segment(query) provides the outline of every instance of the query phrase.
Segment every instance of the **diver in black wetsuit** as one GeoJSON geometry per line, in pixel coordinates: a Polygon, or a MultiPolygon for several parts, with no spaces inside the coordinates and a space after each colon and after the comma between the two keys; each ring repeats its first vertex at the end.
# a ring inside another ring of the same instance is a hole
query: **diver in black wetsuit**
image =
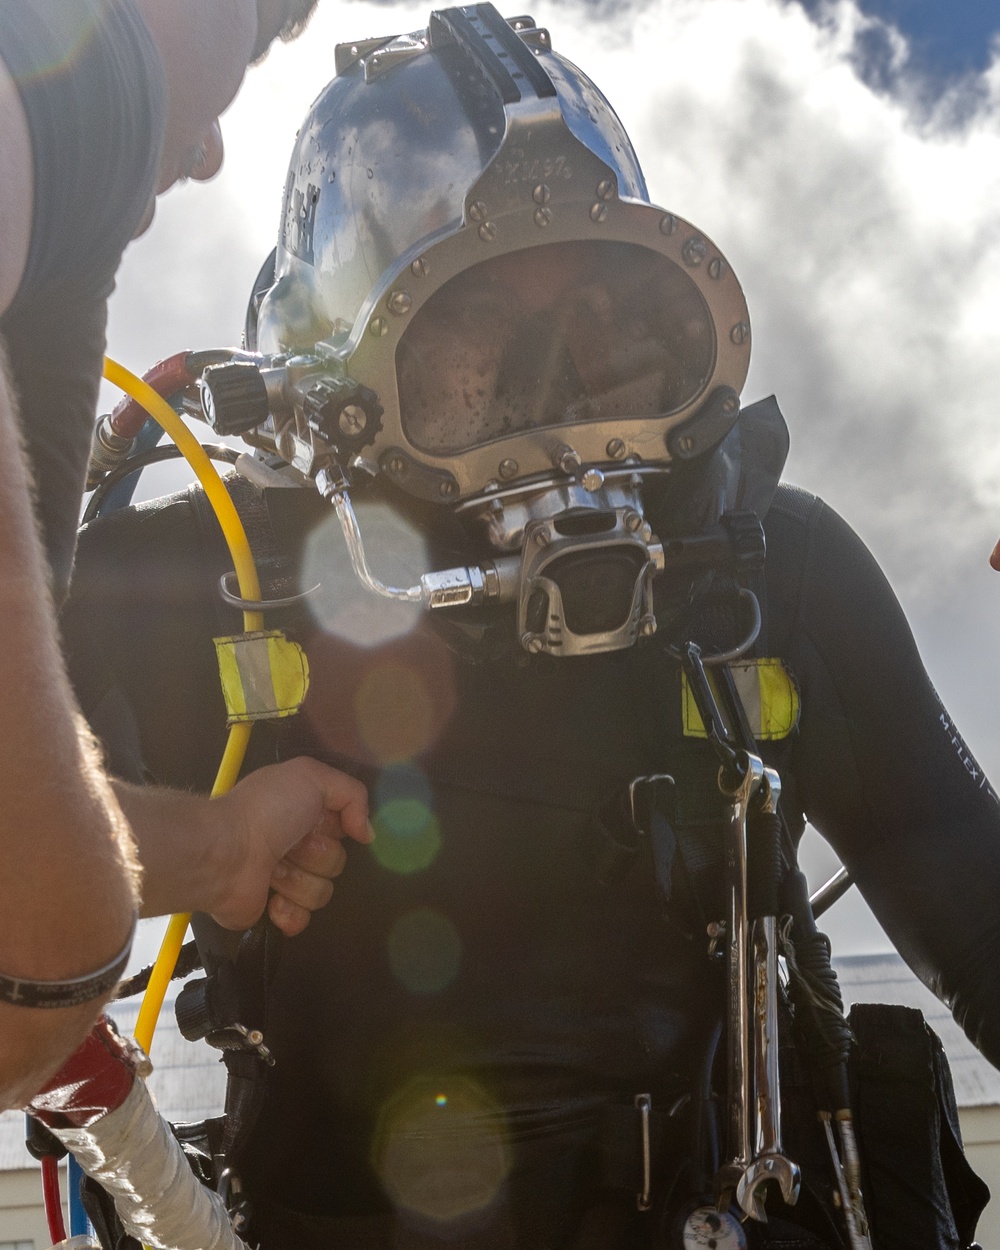
{"type": "MultiPolygon", "coordinates": [[[[428,35],[338,49],[338,76],[312,108],[293,155],[275,267],[262,275],[247,330],[264,372],[239,362],[204,377],[216,426],[247,431],[259,454],[229,485],[252,534],[267,598],[323,586],[268,618],[305,643],[313,684],[300,715],[260,728],[255,763],[305,752],[360,776],[375,798],[376,844],[351,860],[333,902],[242,1000],[276,1058],[236,1154],[262,1247],[862,1246],[838,1213],[819,1129],[801,998],[782,1016],[786,1151],[802,1165],[802,1191],[794,1208],[769,1196],[767,1224],[713,1208],[727,976],[714,953],[725,908],[719,759],[681,647],[733,654],[730,667],[755,749],[779,773],[787,855],[809,819],[833,845],[900,951],[992,1061],[1000,1064],[1000,1014],[991,906],[1000,885],[998,800],[938,702],[891,589],[859,539],[818,499],[778,482],[788,438],[773,400],[738,410],[750,333],[739,286],[712,242],[679,218],[651,207],[629,143],[605,99],[523,18],[507,27],[489,5],[435,14],[428,35]],[[644,1129],[651,1172],[649,1211],[642,1208],[644,1129]],[[637,800],[636,778],[671,775],[637,800]]],[[[131,754],[119,721],[108,747],[169,785],[207,786],[224,736],[211,638],[240,628],[217,592],[228,558],[198,490],[102,519],[83,531],[66,633],[84,709],[129,705],[139,732],[131,754]]],[[[926,1096],[914,1115],[939,1154],[909,1142],[908,1098],[871,1085],[860,1019],[854,1080],[874,1246],[969,1246],[977,1191],[948,1150],[947,1078],[929,1041],[926,1096]]],[[[226,954],[205,921],[196,932],[214,977],[226,954]]],[[[878,1053],[910,1089],[899,1037],[878,1053]]]]}

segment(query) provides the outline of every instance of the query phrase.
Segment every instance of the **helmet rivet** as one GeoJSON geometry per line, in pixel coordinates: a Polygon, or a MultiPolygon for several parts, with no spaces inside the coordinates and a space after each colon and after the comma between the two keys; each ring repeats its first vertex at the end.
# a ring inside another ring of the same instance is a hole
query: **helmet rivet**
{"type": "Polygon", "coordinates": [[[511,458],[506,458],[500,462],[498,469],[500,477],[508,480],[516,476],[519,467],[517,461],[511,458]]]}
{"type": "Polygon", "coordinates": [[[722,405],[722,411],[728,415],[733,413],[739,409],[739,400],[734,394],[725,399],[722,405]]]}
{"type": "Polygon", "coordinates": [[[532,197],[535,203],[543,206],[549,202],[551,193],[549,188],[545,183],[540,183],[535,186],[532,193],[532,197]]]}
{"type": "Polygon", "coordinates": [[[709,262],[708,271],[710,277],[717,280],[725,273],[725,263],[720,257],[715,257],[709,262]]]}
{"type": "Polygon", "coordinates": [[[614,198],[615,194],[615,184],[613,180],[609,179],[602,179],[597,185],[596,190],[596,194],[599,200],[609,200],[614,198]]]}
{"type": "Polygon", "coordinates": [[[624,441],[619,438],[613,438],[607,443],[606,452],[611,459],[618,460],[623,459],[626,453],[626,447],[624,441]]]}
{"type": "Polygon", "coordinates": [[[592,493],[598,491],[604,484],[605,479],[602,470],[595,468],[590,468],[585,471],[580,480],[583,486],[587,491],[592,493]]]}
{"type": "Polygon", "coordinates": [[[546,207],[540,207],[535,210],[534,217],[535,222],[538,227],[543,228],[549,225],[552,219],[552,215],[551,210],[546,207]]]}
{"type": "Polygon", "coordinates": [[[480,201],[475,201],[469,207],[469,216],[472,221],[478,223],[486,221],[488,215],[487,208],[484,202],[480,201]]]}
{"type": "Polygon", "coordinates": [[[388,322],[382,317],[375,317],[369,324],[369,333],[375,337],[382,337],[388,333],[388,322]]]}
{"type": "Polygon", "coordinates": [[[689,453],[695,448],[695,439],[690,435],[684,435],[678,439],[678,447],[681,452],[685,453],[689,453]]]}
{"type": "Polygon", "coordinates": [[[400,455],[390,456],[385,465],[387,471],[394,476],[399,476],[404,473],[406,467],[405,462],[400,455]]]}
{"type": "Polygon", "coordinates": [[[347,404],[338,416],[338,424],[341,432],[347,435],[355,435],[364,431],[367,421],[367,415],[364,409],[355,404],[347,404]]]}
{"type": "Polygon", "coordinates": [[[479,237],[485,242],[492,242],[496,239],[497,233],[496,225],[492,222],[486,221],[479,228],[479,237]]]}
{"type": "Polygon", "coordinates": [[[750,328],[748,324],[741,321],[732,327],[730,334],[731,341],[738,346],[746,343],[750,336],[750,328]]]}
{"type": "Polygon", "coordinates": [[[421,277],[426,277],[430,269],[429,263],[425,257],[420,257],[413,261],[410,267],[414,276],[421,277]]]}
{"type": "Polygon", "coordinates": [[[541,526],[536,529],[532,535],[533,540],[538,546],[543,547],[549,546],[552,540],[551,535],[546,527],[541,526]]]}
{"type": "Polygon", "coordinates": [[[544,645],[544,641],[541,636],[533,634],[525,633],[521,639],[522,646],[531,654],[539,654],[543,649],[544,645]]]}
{"type": "Polygon", "coordinates": [[[449,479],[444,479],[439,486],[439,494],[443,497],[449,497],[453,495],[457,492],[457,483],[449,479]]]}
{"type": "Polygon", "coordinates": [[[606,220],[608,213],[608,207],[606,203],[600,202],[595,202],[590,209],[590,219],[596,223],[600,223],[606,220]]]}
{"type": "Polygon", "coordinates": [[[409,312],[412,306],[412,299],[409,292],[398,290],[391,293],[388,300],[388,306],[392,312],[398,315],[404,315],[409,312]]]}
{"type": "Polygon", "coordinates": [[[677,228],[677,218],[672,214],[666,214],[661,219],[659,225],[659,229],[662,234],[668,236],[674,234],[677,228]]]}
{"type": "Polygon", "coordinates": [[[687,240],[682,249],[682,255],[685,263],[690,267],[699,267],[707,254],[707,245],[704,239],[694,236],[687,240]]]}
{"type": "Polygon", "coordinates": [[[548,33],[542,29],[538,34],[538,39],[541,44],[544,44],[548,43],[548,33]]]}

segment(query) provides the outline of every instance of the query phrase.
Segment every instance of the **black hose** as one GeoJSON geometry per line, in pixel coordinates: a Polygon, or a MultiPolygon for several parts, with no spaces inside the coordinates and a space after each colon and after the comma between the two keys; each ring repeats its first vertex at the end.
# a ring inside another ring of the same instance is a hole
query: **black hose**
{"type": "MultiPolygon", "coordinates": [[[[183,453],[173,443],[149,449],[130,457],[103,478],[91,495],[83,515],[81,524],[86,524],[96,519],[108,494],[124,479],[150,465],[182,457],[183,453]]],[[[213,459],[234,464],[240,452],[223,444],[202,444],[203,450],[213,459]]]]}

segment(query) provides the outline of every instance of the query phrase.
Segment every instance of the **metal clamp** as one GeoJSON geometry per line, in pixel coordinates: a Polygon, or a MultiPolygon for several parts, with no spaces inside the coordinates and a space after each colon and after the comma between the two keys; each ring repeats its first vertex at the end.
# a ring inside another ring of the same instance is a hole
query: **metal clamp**
{"type": "Polygon", "coordinates": [[[291,596],[262,600],[244,599],[230,589],[231,582],[237,575],[233,570],[222,575],[219,580],[219,594],[227,605],[246,612],[258,612],[291,607],[301,602],[321,588],[321,583],[316,584],[307,590],[291,596]]]}

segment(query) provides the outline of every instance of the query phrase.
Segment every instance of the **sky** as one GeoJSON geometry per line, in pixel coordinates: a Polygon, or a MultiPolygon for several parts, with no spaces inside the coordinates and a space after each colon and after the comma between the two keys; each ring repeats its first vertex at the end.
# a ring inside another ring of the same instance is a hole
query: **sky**
{"type": "MultiPolygon", "coordinates": [[[[777,0],[637,0],[630,4],[552,0],[532,7],[537,22],[550,28],[553,46],[587,71],[614,104],[640,155],[653,201],[695,223],[721,247],[744,286],[754,330],[754,350],[744,401],[776,393],[793,438],[785,478],[822,496],[852,523],[879,559],[906,610],[933,681],[986,772],[1000,781],[1000,647],[1000,578],[986,562],[1000,531],[1000,357],[1000,55],[984,4],[899,0],[799,4],[777,0]]],[[[428,21],[424,5],[323,0],[307,34],[250,72],[242,94],[223,120],[228,162],[212,185],[179,187],[161,202],[154,227],[127,252],[111,308],[108,349],[135,370],[178,350],[236,343],[254,274],[273,243],[290,144],[310,102],[333,74],[336,42],[419,29],[428,21]]],[[[839,953],[887,948],[887,940],[853,891],[825,921],[839,953]]],[[[818,885],[837,865],[814,837],[807,855],[810,880],[818,885]]],[[[146,495],[178,481],[162,471],[146,475],[146,495]]]]}

